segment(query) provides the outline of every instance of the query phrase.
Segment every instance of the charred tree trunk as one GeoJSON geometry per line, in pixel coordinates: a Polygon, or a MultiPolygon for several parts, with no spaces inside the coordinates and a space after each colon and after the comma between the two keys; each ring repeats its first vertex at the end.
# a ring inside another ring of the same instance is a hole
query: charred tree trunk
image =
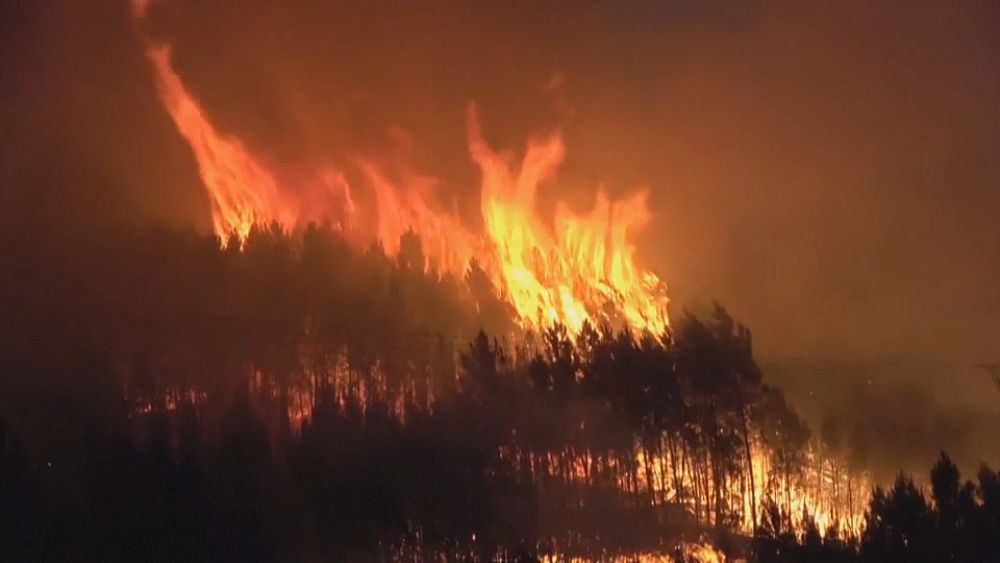
{"type": "Polygon", "coordinates": [[[749,439],[749,432],[746,409],[741,403],[740,409],[743,434],[750,486],[750,502],[752,525],[752,529],[755,529],[757,525],[756,500],[756,492],[755,479],[751,447],[749,439]]]}

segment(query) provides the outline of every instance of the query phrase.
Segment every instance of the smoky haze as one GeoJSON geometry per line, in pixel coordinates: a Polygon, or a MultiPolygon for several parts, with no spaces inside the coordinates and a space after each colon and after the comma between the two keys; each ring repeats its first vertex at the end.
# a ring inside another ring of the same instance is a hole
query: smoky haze
{"type": "Polygon", "coordinates": [[[223,131],[237,135],[268,162],[347,165],[356,154],[406,159],[416,170],[442,178],[444,196],[475,222],[478,176],[465,151],[465,107],[474,99],[491,144],[517,150],[529,135],[559,125],[564,130],[569,158],[551,191],[586,209],[600,183],[617,193],[648,185],[655,217],[639,239],[640,258],[670,284],[675,314],[719,301],[753,330],[758,358],[815,420],[834,415],[854,425],[883,410],[886,439],[915,443],[914,465],[925,467],[934,451],[960,440],[966,462],[994,460],[1000,395],[973,364],[1000,360],[1000,66],[1000,8],[989,2],[842,3],[696,2],[612,4],[567,2],[322,3],[154,0],[148,21],[135,23],[127,2],[68,3],[15,0],[0,7],[0,124],[6,140],[0,145],[0,212],[5,222],[45,229],[71,224],[150,223],[210,229],[209,207],[191,153],[158,102],[139,32],[173,45],[177,72],[223,131]]]}

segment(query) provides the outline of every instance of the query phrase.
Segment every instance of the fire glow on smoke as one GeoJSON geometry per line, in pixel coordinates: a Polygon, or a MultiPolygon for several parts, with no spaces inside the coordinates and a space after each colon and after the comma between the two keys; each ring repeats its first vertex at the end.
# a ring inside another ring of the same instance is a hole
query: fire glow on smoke
{"type": "MultiPolygon", "coordinates": [[[[280,165],[265,165],[239,138],[219,132],[173,68],[169,44],[146,42],[146,53],[154,72],[160,100],[192,150],[210,200],[215,233],[224,241],[244,241],[254,225],[276,222],[292,230],[313,222],[329,221],[359,245],[378,243],[391,257],[401,253],[401,237],[411,231],[420,237],[425,270],[462,278],[474,259],[488,276],[497,294],[513,307],[525,328],[542,328],[560,324],[576,335],[586,322],[595,325],[606,322],[663,335],[669,325],[666,286],[656,275],[637,266],[631,237],[651,219],[645,191],[615,201],[599,189],[590,213],[578,214],[558,202],[552,222],[544,220],[535,208],[539,188],[554,179],[567,151],[558,130],[529,140],[519,159],[497,150],[484,140],[475,108],[470,104],[467,119],[468,156],[481,172],[480,195],[481,229],[470,229],[457,214],[443,209],[434,198],[434,179],[412,173],[393,176],[372,160],[355,161],[364,185],[351,185],[343,171],[327,167],[313,170],[293,183],[282,179],[280,165]],[[356,190],[367,190],[372,205],[359,205],[356,190]]],[[[780,480],[780,471],[768,464],[763,445],[754,443],[751,470],[755,483],[731,482],[725,491],[731,502],[744,507],[740,530],[752,532],[751,506],[769,497],[781,501],[793,520],[809,511],[823,532],[831,525],[846,535],[857,534],[862,508],[855,495],[870,485],[864,477],[857,482],[836,460],[811,459],[806,480],[793,486],[780,480]]],[[[637,448],[635,456],[642,486],[663,502],[675,501],[683,490],[711,489],[710,477],[693,474],[687,465],[637,448]]],[[[687,544],[683,549],[690,560],[721,561],[721,554],[708,544],[687,544]]],[[[572,459],[573,473],[584,480],[594,460],[585,455],[572,459]]],[[[135,0],[133,6],[138,19],[145,16],[149,0],[135,0]]],[[[691,507],[699,518],[712,522],[714,515],[707,507],[691,507]]],[[[648,554],[633,557],[642,560],[665,560],[667,555],[648,554]]],[[[293,422],[304,418],[304,410],[291,416],[293,422]]],[[[311,398],[299,396],[298,404],[311,404],[311,398]]]]}
{"type": "MultiPolygon", "coordinates": [[[[245,238],[254,225],[276,222],[291,230],[313,221],[331,221],[360,244],[379,243],[390,256],[400,251],[400,237],[410,231],[420,237],[427,270],[463,276],[473,258],[489,277],[498,295],[512,305],[525,328],[536,328],[562,324],[576,334],[587,321],[593,325],[607,323],[662,335],[668,326],[666,285],[654,274],[637,266],[631,236],[650,220],[645,191],[614,201],[600,189],[590,213],[577,214],[558,202],[553,221],[542,220],[535,206],[539,187],[554,178],[566,152],[559,131],[531,139],[520,159],[511,158],[488,145],[481,135],[477,113],[471,104],[468,113],[468,154],[481,171],[480,202],[482,233],[468,228],[456,214],[441,209],[432,198],[433,180],[414,174],[406,175],[407,181],[395,182],[372,161],[356,163],[374,197],[374,209],[355,204],[354,189],[340,170],[317,169],[293,187],[281,181],[275,167],[266,166],[238,138],[219,132],[172,67],[170,45],[147,42],[147,55],[152,64],[161,101],[195,155],[200,175],[211,201],[214,231],[224,240],[245,238]]],[[[135,16],[143,18],[148,8],[148,0],[134,0],[135,16]]]]}

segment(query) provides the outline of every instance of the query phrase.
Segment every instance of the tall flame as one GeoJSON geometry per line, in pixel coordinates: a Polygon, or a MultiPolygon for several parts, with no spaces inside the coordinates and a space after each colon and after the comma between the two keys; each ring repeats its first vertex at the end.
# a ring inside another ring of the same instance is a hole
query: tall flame
{"type": "MultiPolygon", "coordinates": [[[[159,96],[181,135],[188,141],[197,162],[199,173],[210,197],[214,230],[224,241],[234,235],[244,240],[254,224],[276,221],[291,230],[311,220],[338,218],[340,227],[362,229],[392,256],[400,251],[400,237],[410,230],[420,237],[427,270],[463,276],[473,256],[482,265],[499,295],[511,303],[526,327],[537,328],[560,324],[577,333],[587,321],[593,324],[608,322],[661,334],[668,326],[666,288],[657,276],[638,267],[630,235],[649,221],[646,191],[615,201],[599,189],[593,209],[588,214],[576,214],[559,202],[552,225],[541,219],[535,206],[539,185],[554,178],[566,152],[559,132],[530,140],[522,160],[515,163],[490,147],[483,139],[474,107],[470,106],[468,117],[469,154],[482,173],[480,193],[484,233],[475,233],[464,225],[459,216],[433,205],[433,179],[413,174],[403,174],[403,181],[394,181],[373,161],[363,160],[356,163],[374,195],[375,208],[365,215],[354,202],[347,179],[339,170],[318,170],[307,182],[283,183],[278,174],[260,162],[238,138],[220,133],[174,71],[169,46],[148,42],[147,53],[155,73],[159,96]]],[[[137,19],[145,16],[149,0],[135,0],[134,9],[137,19]]]]}
{"type": "Polygon", "coordinates": [[[559,132],[529,141],[525,155],[518,168],[490,148],[482,138],[474,108],[469,109],[469,147],[472,158],[482,170],[481,207],[487,234],[495,246],[503,288],[523,319],[542,326],[560,322],[576,333],[586,321],[607,320],[606,306],[613,303],[630,327],[660,333],[668,326],[667,299],[663,284],[654,274],[640,270],[633,259],[635,251],[627,236],[651,218],[646,206],[646,191],[620,201],[611,201],[603,190],[598,191],[593,211],[586,215],[576,215],[562,202],[557,205],[554,230],[547,227],[536,212],[536,196],[539,184],[554,177],[565,155],[565,149],[559,132]]]}
{"type": "Polygon", "coordinates": [[[412,175],[408,179],[405,188],[395,184],[373,162],[363,161],[359,165],[374,191],[377,211],[376,236],[388,254],[395,255],[400,251],[400,239],[408,231],[420,234],[426,269],[439,272],[463,272],[481,245],[477,237],[463,227],[458,216],[437,210],[428,203],[427,196],[433,191],[434,179],[412,175]]]}
{"type": "Polygon", "coordinates": [[[276,178],[252,156],[239,139],[220,134],[206,117],[201,107],[189,94],[177,74],[173,71],[169,46],[149,46],[148,55],[156,72],[158,90],[161,100],[181,134],[190,145],[196,158],[201,179],[209,193],[215,230],[224,239],[233,233],[244,239],[254,223],[276,220],[282,224],[293,225],[298,217],[294,210],[283,197],[276,178]]]}

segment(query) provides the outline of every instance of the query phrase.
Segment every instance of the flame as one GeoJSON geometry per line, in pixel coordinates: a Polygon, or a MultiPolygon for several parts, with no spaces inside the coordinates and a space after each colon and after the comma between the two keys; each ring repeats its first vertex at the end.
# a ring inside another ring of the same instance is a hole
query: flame
{"type": "Polygon", "coordinates": [[[685,560],[703,563],[721,563],[726,561],[726,557],[720,550],[705,541],[704,543],[690,544],[685,547],[686,556],[685,560]]]}
{"type": "Polygon", "coordinates": [[[169,46],[150,46],[147,53],[155,69],[160,98],[181,134],[191,146],[197,161],[200,176],[209,193],[215,230],[225,240],[231,233],[245,239],[254,223],[276,221],[288,225],[296,223],[297,216],[294,210],[281,196],[279,185],[274,176],[253,157],[238,139],[220,134],[206,117],[201,107],[188,93],[177,74],[172,70],[171,55],[169,46]]]}
{"type": "Polygon", "coordinates": [[[651,218],[646,206],[647,192],[640,192],[620,201],[611,201],[603,190],[598,191],[593,209],[588,215],[576,215],[562,202],[557,205],[554,230],[549,230],[536,214],[536,195],[539,184],[553,178],[566,153],[559,132],[529,142],[523,161],[517,169],[483,141],[474,108],[469,108],[469,146],[471,155],[482,171],[482,212],[487,232],[496,249],[504,289],[522,318],[537,325],[563,324],[577,333],[585,321],[605,320],[601,306],[614,303],[630,327],[662,334],[668,325],[667,300],[663,283],[653,274],[640,270],[634,260],[635,248],[630,244],[628,234],[644,225],[651,218]]]}
{"type": "Polygon", "coordinates": [[[427,194],[432,193],[435,182],[432,178],[410,175],[405,188],[395,185],[373,162],[361,161],[360,166],[371,185],[375,195],[378,219],[376,226],[378,239],[387,253],[393,256],[399,254],[401,237],[407,232],[420,234],[425,261],[425,269],[440,272],[462,273],[480,245],[476,237],[464,228],[457,216],[436,210],[427,203],[427,194]]]}
{"type": "MultiPolygon", "coordinates": [[[[638,267],[630,237],[650,220],[645,191],[614,201],[600,188],[591,212],[577,215],[562,203],[557,204],[554,220],[549,224],[540,217],[535,205],[539,185],[554,178],[566,152],[559,131],[529,141],[520,163],[507,159],[484,142],[473,106],[468,113],[469,154],[483,175],[480,190],[483,234],[468,229],[457,214],[445,211],[433,204],[434,180],[417,174],[389,175],[371,159],[356,163],[374,195],[375,209],[366,211],[356,205],[347,178],[340,170],[326,169],[289,183],[255,157],[239,138],[220,133],[174,71],[169,45],[146,42],[147,54],[155,73],[159,96],[181,135],[190,145],[209,196],[215,233],[225,242],[233,235],[243,241],[255,224],[276,222],[292,230],[310,221],[336,218],[336,224],[346,231],[363,231],[393,257],[400,252],[400,237],[410,231],[420,236],[426,270],[463,276],[474,256],[491,280],[498,295],[511,302],[526,329],[562,324],[575,334],[588,322],[594,325],[604,323],[662,334],[669,324],[665,286],[657,276],[638,267]]],[[[151,0],[133,0],[135,18],[144,18],[151,0]]]]}
{"type": "MultiPolygon", "coordinates": [[[[721,563],[727,560],[725,554],[720,550],[707,542],[696,543],[690,542],[682,542],[675,547],[674,553],[640,552],[613,555],[603,554],[599,560],[617,563],[633,562],[638,563],[671,563],[678,560],[693,563],[721,563]]],[[[543,554],[539,559],[544,563],[562,562],[573,563],[584,563],[595,560],[591,558],[578,556],[570,556],[560,553],[554,554],[543,554]]],[[[742,558],[734,561],[744,561],[742,558]]]]}

